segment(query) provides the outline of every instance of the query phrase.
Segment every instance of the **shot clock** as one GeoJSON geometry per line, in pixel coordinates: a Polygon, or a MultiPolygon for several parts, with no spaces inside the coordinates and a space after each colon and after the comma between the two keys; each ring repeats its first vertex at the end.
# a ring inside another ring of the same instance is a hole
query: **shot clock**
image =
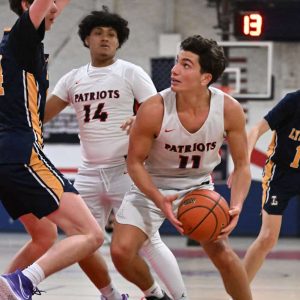
{"type": "Polygon", "coordinates": [[[239,40],[252,40],[283,41],[300,41],[300,19],[299,15],[300,11],[300,0],[262,0],[258,1],[236,0],[232,2],[234,7],[234,36],[239,40]]]}

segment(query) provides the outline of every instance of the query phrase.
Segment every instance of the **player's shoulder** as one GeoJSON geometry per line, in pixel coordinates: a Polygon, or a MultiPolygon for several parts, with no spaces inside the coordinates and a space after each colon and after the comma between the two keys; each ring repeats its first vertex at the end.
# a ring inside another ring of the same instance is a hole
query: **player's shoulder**
{"type": "Polygon", "coordinates": [[[173,96],[171,95],[175,96],[177,94],[173,91],[172,90],[169,86],[169,88],[164,89],[159,92],[159,93],[163,98],[169,96],[173,96]]]}
{"type": "Polygon", "coordinates": [[[287,95],[289,95],[293,97],[300,97],[300,90],[298,90],[291,92],[287,93],[287,95]]]}
{"type": "Polygon", "coordinates": [[[73,68],[69,73],[74,74],[72,75],[83,74],[87,74],[88,64],[84,64],[86,65],[83,65],[77,68],[73,68]]]}
{"type": "Polygon", "coordinates": [[[153,129],[153,131],[157,131],[159,126],[160,126],[163,118],[164,112],[164,108],[162,96],[160,94],[156,94],[148,99],[147,101],[143,102],[139,109],[137,113],[137,119],[139,124],[144,127],[153,129]]]}
{"type": "Polygon", "coordinates": [[[298,90],[291,92],[287,93],[283,99],[288,100],[295,101],[295,102],[300,104],[300,90],[298,90]]]}
{"type": "Polygon", "coordinates": [[[241,103],[236,99],[232,96],[226,93],[224,93],[224,109],[233,110],[243,110],[241,103]]]}
{"type": "Polygon", "coordinates": [[[24,40],[25,41],[29,44],[34,42],[39,43],[44,37],[44,30],[36,30],[30,18],[28,10],[22,14],[22,15],[17,18],[15,22],[12,26],[7,33],[8,38],[9,36],[10,43],[10,47],[14,46],[19,47],[20,47],[19,43],[24,40]]]}
{"type": "Polygon", "coordinates": [[[224,122],[226,130],[233,125],[233,127],[240,125],[238,124],[243,125],[245,122],[245,115],[244,110],[240,102],[236,99],[230,95],[220,90],[218,90],[218,94],[223,94],[224,98],[224,122]]]}
{"type": "Polygon", "coordinates": [[[213,86],[209,86],[209,88],[208,88],[213,95],[227,95],[225,92],[220,89],[213,86]]]}
{"type": "Polygon", "coordinates": [[[235,98],[218,88],[210,86],[209,89],[211,93],[211,96],[215,98],[213,99],[218,99],[224,101],[224,110],[239,109],[241,109],[241,105],[235,98]]]}
{"type": "Polygon", "coordinates": [[[84,76],[86,76],[87,72],[87,65],[86,65],[75,68],[66,73],[62,78],[65,80],[75,81],[84,76]]]}
{"type": "Polygon", "coordinates": [[[117,68],[121,68],[128,72],[136,73],[137,72],[145,72],[142,67],[133,63],[122,59],[118,59],[116,62],[116,66],[117,68]]]}
{"type": "Polygon", "coordinates": [[[295,90],[297,91],[290,92],[285,94],[283,98],[273,107],[273,110],[288,110],[292,112],[296,112],[300,106],[300,90],[295,90]]]}
{"type": "Polygon", "coordinates": [[[140,109],[143,110],[143,113],[155,114],[163,111],[163,105],[164,107],[162,95],[159,93],[157,93],[157,94],[151,97],[141,105],[140,109]]]}
{"type": "Polygon", "coordinates": [[[128,68],[136,68],[139,66],[129,61],[118,58],[116,62],[116,64],[119,64],[117,65],[123,67],[128,68]]]}
{"type": "MultiPolygon", "coordinates": [[[[18,30],[24,29],[24,25],[30,25],[34,26],[33,25],[30,17],[29,10],[26,10],[25,12],[18,17],[15,21],[14,26],[13,24],[12,29],[18,28],[18,30]]],[[[28,29],[26,26],[25,29],[28,29]]]]}

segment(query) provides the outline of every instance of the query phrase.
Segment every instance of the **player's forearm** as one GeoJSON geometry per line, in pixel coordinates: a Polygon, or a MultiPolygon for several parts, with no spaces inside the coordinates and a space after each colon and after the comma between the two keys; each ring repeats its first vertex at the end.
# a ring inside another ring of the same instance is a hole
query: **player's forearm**
{"type": "Polygon", "coordinates": [[[33,24],[36,29],[39,28],[40,25],[46,16],[48,12],[53,4],[53,1],[49,0],[36,0],[30,5],[29,10],[29,12],[30,18],[33,24]]]}
{"type": "Polygon", "coordinates": [[[241,212],[243,205],[243,204],[246,197],[249,191],[250,186],[251,182],[251,176],[250,169],[249,165],[245,165],[234,170],[232,179],[231,192],[231,196],[230,207],[235,207],[240,209],[241,212]]]}
{"type": "Polygon", "coordinates": [[[128,163],[128,172],[131,178],[135,184],[140,190],[142,192],[153,201],[156,205],[156,206],[160,208],[160,204],[163,198],[163,196],[154,184],[151,178],[151,177],[147,171],[144,166],[144,164],[138,163],[128,163]]]}
{"type": "Polygon", "coordinates": [[[251,154],[259,138],[266,132],[270,129],[268,122],[264,119],[263,119],[257,123],[248,133],[247,137],[248,141],[248,153],[250,159],[251,155],[251,154]]]}
{"type": "Polygon", "coordinates": [[[68,106],[68,102],[66,102],[54,95],[50,95],[46,103],[45,109],[43,122],[46,123],[52,119],[57,115],[64,109],[68,106]]]}
{"type": "Polygon", "coordinates": [[[251,156],[251,155],[254,148],[259,138],[260,137],[258,128],[256,127],[254,127],[254,128],[250,130],[247,137],[248,143],[248,156],[250,160],[251,156]]]}

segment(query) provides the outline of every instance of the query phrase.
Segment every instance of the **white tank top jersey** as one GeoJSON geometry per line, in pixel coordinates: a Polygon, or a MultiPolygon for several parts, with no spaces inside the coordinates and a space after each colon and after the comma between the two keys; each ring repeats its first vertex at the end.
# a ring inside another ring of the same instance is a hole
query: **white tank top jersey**
{"type": "Polygon", "coordinates": [[[200,185],[211,178],[210,174],[216,166],[221,162],[220,151],[225,136],[224,127],[224,93],[220,90],[210,87],[211,95],[210,108],[208,116],[201,128],[197,132],[193,133],[188,132],[181,123],[178,116],[176,106],[176,94],[170,88],[159,92],[163,99],[164,107],[164,114],[162,124],[159,135],[155,139],[148,157],[145,163],[145,167],[152,176],[154,184],[159,188],[166,189],[187,189],[191,187],[200,185]]]}
{"type": "Polygon", "coordinates": [[[75,109],[79,126],[79,134],[83,164],[87,166],[96,165],[103,168],[116,166],[125,163],[124,156],[127,155],[128,147],[128,136],[120,127],[123,122],[129,117],[133,115],[134,99],[140,103],[157,93],[152,81],[146,72],[140,67],[126,61],[119,59],[109,66],[97,68],[88,64],[77,69],[74,69],[61,78],[55,87],[52,93],[70,104],[75,109]]]}

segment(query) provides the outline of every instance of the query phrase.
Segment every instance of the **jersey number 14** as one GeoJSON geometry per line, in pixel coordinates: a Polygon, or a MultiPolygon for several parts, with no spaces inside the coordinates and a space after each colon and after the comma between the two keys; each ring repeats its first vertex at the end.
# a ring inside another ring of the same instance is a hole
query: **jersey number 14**
{"type": "MultiPolygon", "coordinates": [[[[92,117],[92,120],[97,119],[99,119],[100,122],[105,122],[108,116],[108,113],[106,112],[102,112],[103,106],[104,108],[104,103],[100,103],[97,107],[97,108],[92,117]]],[[[86,123],[90,122],[91,118],[91,105],[84,105],[85,116],[84,121],[86,123]]]]}

